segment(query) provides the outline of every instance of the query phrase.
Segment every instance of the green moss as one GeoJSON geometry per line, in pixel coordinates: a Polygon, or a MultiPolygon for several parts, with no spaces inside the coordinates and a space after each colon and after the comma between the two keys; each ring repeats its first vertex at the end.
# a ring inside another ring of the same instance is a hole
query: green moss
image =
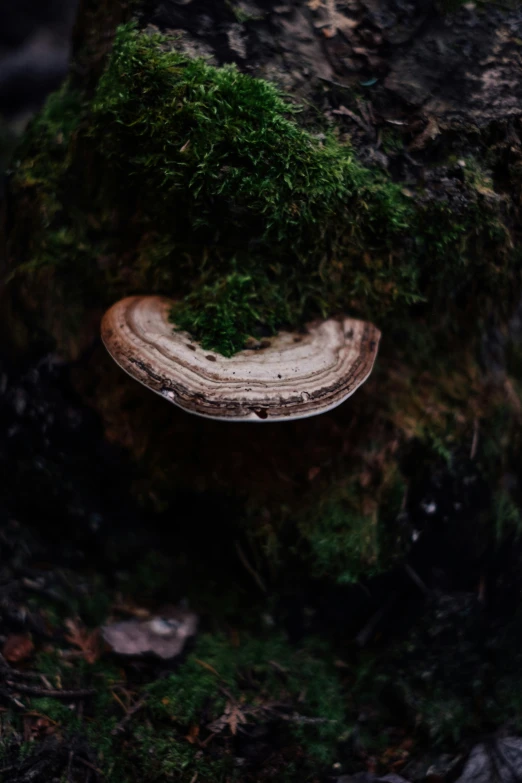
{"type": "Polygon", "coordinates": [[[256,21],[263,19],[264,15],[262,11],[253,11],[247,5],[245,8],[241,2],[237,3],[230,0],[225,0],[225,4],[232,12],[236,20],[241,24],[243,24],[252,21],[256,21]]]}
{"type": "Polygon", "coordinates": [[[522,514],[519,507],[505,490],[501,490],[496,493],[493,503],[493,513],[496,538],[498,542],[508,539],[519,539],[522,532],[522,514]]]}
{"type": "MultiPolygon", "coordinates": [[[[214,729],[211,724],[225,715],[231,704],[243,714],[245,723],[238,723],[250,730],[256,725],[278,725],[279,742],[294,748],[295,759],[285,780],[306,780],[318,767],[332,762],[337,742],[345,723],[345,704],[331,652],[325,643],[310,639],[304,647],[294,648],[277,632],[264,637],[240,633],[232,639],[220,633],[200,635],[194,649],[172,673],[140,686],[126,681],[124,671],[103,660],[93,665],[80,661],[66,665],[57,653],[39,654],[36,667],[56,688],[95,687],[97,692],[84,706],[83,714],[66,702],[50,698],[25,698],[31,710],[52,721],[55,733],[62,738],[81,736],[87,740],[106,779],[112,783],[128,783],[140,778],[190,781],[196,773],[205,780],[245,780],[245,770],[238,769],[234,759],[241,754],[233,722],[214,729]],[[120,702],[132,693],[134,700],[145,699],[144,706],[128,724],[126,733],[112,732],[124,715],[120,702]]],[[[18,716],[12,715],[10,720],[15,727],[18,716]]]]}
{"type": "Polygon", "coordinates": [[[338,679],[326,646],[317,640],[309,640],[304,648],[292,649],[280,634],[274,633],[265,639],[241,634],[235,646],[222,634],[204,635],[199,638],[195,650],[175,674],[149,686],[153,714],[187,726],[200,721],[201,714],[205,713],[209,722],[222,716],[229,701],[234,699],[250,721],[278,720],[278,709],[273,705],[281,705],[282,714],[292,719],[287,724],[287,731],[306,747],[307,754],[316,761],[327,763],[331,760],[337,739],[342,731],[345,719],[345,709],[338,679]],[[300,697],[297,717],[291,718],[300,697]]]}
{"type": "Polygon", "coordinates": [[[243,347],[247,338],[255,333],[261,322],[271,333],[275,333],[277,326],[289,319],[289,309],[284,299],[267,277],[263,279],[260,274],[255,278],[249,275],[233,272],[211,285],[203,285],[186,297],[184,301],[172,310],[172,319],[179,328],[187,330],[200,339],[203,348],[216,350],[226,356],[231,356],[243,347]]]}
{"type": "Polygon", "coordinates": [[[400,130],[393,127],[386,127],[382,130],[381,137],[381,141],[382,149],[389,155],[397,154],[403,151],[405,146],[404,137],[400,130]]]}
{"type": "Polygon", "coordinates": [[[248,335],[343,310],[374,319],[389,332],[401,328],[412,304],[427,301],[423,317],[439,319],[464,296],[472,308],[476,293],[483,309],[492,289],[510,291],[506,281],[511,259],[504,219],[505,205],[479,188],[471,177],[459,186],[452,202],[421,191],[413,199],[381,172],[361,166],[349,144],[339,142],[334,128],[316,134],[299,126],[299,109],[268,82],[246,76],[233,67],[216,68],[176,52],[172,39],[141,33],[127,25],[118,30],[111,59],[91,101],[64,89],[51,99],[22,144],[12,184],[21,209],[26,211],[32,230],[11,235],[11,256],[26,280],[53,278],[50,309],[54,312],[67,300],[67,311],[80,322],[84,309],[94,303],[103,307],[124,293],[159,292],[180,298],[172,317],[207,346],[229,355],[242,347],[248,335]]]}
{"type": "Polygon", "coordinates": [[[370,700],[376,705],[375,723],[369,727],[368,740],[370,747],[374,747],[380,722],[395,724],[399,713],[412,734],[431,748],[451,750],[457,743],[500,725],[520,726],[521,702],[520,651],[516,641],[520,632],[520,612],[500,630],[487,625],[482,609],[472,594],[454,593],[435,598],[425,607],[424,614],[404,640],[392,645],[384,655],[368,654],[358,669],[358,677],[353,689],[355,701],[370,700]],[[488,635],[487,643],[482,642],[485,631],[488,635]]]}
{"type": "Polygon", "coordinates": [[[300,129],[292,117],[298,111],[267,82],[245,76],[232,67],[212,68],[200,60],[190,60],[175,51],[162,52],[160,38],[147,38],[125,27],[118,36],[109,68],[101,80],[93,104],[92,131],[106,157],[140,181],[140,191],[161,194],[155,205],[159,219],[179,220],[180,194],[186,198],[186,211],[197,228],[203,229],[210,240],[215,240],[215,232],[233,239],[236,229],[250,229],[247,235],[234,236],[239,247],[255,239],[271,249],[280,242],[286,250],[311,250],[342,210],[343,202],[353,197],[357,188],[363,185],[366,172],[354,162],[350,148],[339,145],[333,138],[319,139],[300,129]],[[103,125],[105,133],[98,135],[98,126],[103,125]]]}
{"type": "Polygon", "coordinates": [[[393,463],[387,466],[390,474],[373,487],[363,486],[367,477],[355,474],[351,480],[330,485],[317,501],[300,516],[298,524],[302,543],[307,551],[302,551],[301,556],[309,560],[313,574],[318,577],[327,577],[341,584],[356,581],[363,576],[369,576],[390,566],[390,558],[397,558],[401,552],[400,541],[388,541],[388,534],[395,535],[394,521],[399,513],[404,496],[405,486],[393,463]]]}

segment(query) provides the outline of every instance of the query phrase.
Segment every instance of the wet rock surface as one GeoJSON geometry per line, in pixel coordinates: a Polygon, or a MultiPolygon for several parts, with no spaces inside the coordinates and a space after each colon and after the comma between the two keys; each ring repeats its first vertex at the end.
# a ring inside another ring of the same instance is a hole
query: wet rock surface
{"type": "MultiPolygon", "coordinates": [[[[382,168],[407,186],[416,183],[426,187],[425,200],[453,200],[458,210],[470,199],[464,186],[463,166],[468,155],[482,157],[484,147],[478,136],[484,132],[494,146],[499,187],[503,166],[520,167],[521,154],[522,89],[519,78],[522,13],[519,7],[469,3],[452,10],[430,2],[409,3],[321,0],[278,2],[210,3],[205,0],[192,0],[188,3],[149,2],[140,16],[140,24],[176,35],[177,45],[192,55],[207,56],[214,64],[235,63],[242,71],[274,81],[305,105],[303,116],[313,123],[319,111],[346,131],[365,165],[382,168]],[[454,165],[449,170],[444,159],[454,155],[454,165]]],[[[498,199],[506,184],[495,193],[483,191],[484,198],[498,199]]],[[[518,189],[516,183],[509,183],[508,192],[518,189]]]]}
{"type": "Polygon", "coordinates": [[[467,4],[455,13],[446,14],[432,3],[357,2],[330,2],[315,0],[307,3],[287,2],[209,3],[205,0],[192,0],[187,3],[151,3],[141,19],[163,29],[181,34],[182,42],[213,54],[218,63],[233,62],[257,75],[279,77],[284,80],[284,86],[295,94],[312,96],[321,82],[330,87],[366,86],[366,96],[372,101],[376,92],[380,101],[386,101],[386,93],[404,102],[405,113],[420,109],[426,114],[446,121],[459,120],[481,124],[489,121],[521,116],[522,96],[518,77],[522,12],[516,8],[503,10],[493,5],[467,4]]]}

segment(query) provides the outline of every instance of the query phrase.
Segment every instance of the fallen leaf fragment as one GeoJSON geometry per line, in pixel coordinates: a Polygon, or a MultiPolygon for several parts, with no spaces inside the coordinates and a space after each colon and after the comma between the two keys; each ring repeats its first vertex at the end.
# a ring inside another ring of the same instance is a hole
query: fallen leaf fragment
{"type": "Polygon", "coordinates": [[[189,638],[195,635],[197,630],[198,619],[196,614],[184,609],[171,608],[163,613],[142,621],[134,620],[119,622],[107,625],[102,628],[103,639],[107,642],[115,653],[130,656],[152,654],[164,659],[170,659],[180,654],[189,638]]]}
{"type": "Polygon", "coordinates": [[[16,663],[28,659],[32,654],[34,650],[34,645],[29,635],[25,634],[12,634],[7,639],[3,648],[3,655],[6,660],[11,663],[16,663]]]}
{"type": "Polygon", "coordinates": [[[190,728],[188,733],[185,738],[190,744],[196,744],[198,740],[200,729],[197,724],[193,724],[190,728]]]}
{"type": "Polygon", "coordinates": [[[427,146],[429,142],[433,141],[441,133],[439,126],[434,118],[429,118],[426,126],[422,132],[418,135],[415,138],[410,144],[408,148],[409,151],[418,151],[422,150],[427,146]]]}
{"type": "Polygon", "coordinates": [[[24,714],[24,736],[27,742],[38,738],[41,739],[46,736],[54,734],[59,724],[46,716],[36,712],[28,712],[24,714]]]}
{"type": "Polygon", "coordinates": [[[226,703],[224,714],[219,718],[212,722],[207,728],[214,733],[219,733],[227,726],[229,727],[232,735],[236,735],[238,726],[247,723],[247,719],[244,711],[236,701],[230,700],[226,703]]]}
{"type": "Polygon", "coordinates": [[[217,670],[211,665],[206,662],[196,658],[193,660],[199,665],[206,669],[218,677],[220,677],[220,676],[217,670]]]}
{"type": "Polygon", "coordinates": [[[70,643],[79,648],[86,662],[92,664],[96,662],[100,656],[101,652],[100,637],[99,629],[94,629],[93,631],[89,631],[82,625],[78,619],[68,619],[65,623],[70,632],[65,637],[70,643]]]}

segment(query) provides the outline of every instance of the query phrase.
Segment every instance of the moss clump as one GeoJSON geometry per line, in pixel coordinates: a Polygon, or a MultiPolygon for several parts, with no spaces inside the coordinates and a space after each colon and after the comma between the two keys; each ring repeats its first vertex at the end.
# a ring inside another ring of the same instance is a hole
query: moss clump
{"type": "MultiPolygon", "coordinates": [[[[289,248],[301,248],[313,238],[312,227],[335,217],[343,200],[349,198],[357,185],[357,171],[349,148],[341,148],[331,139],[319,140],[301,130],[291,117],[296,111],[269,83],[245,76],[232,67],[214,68],[199,60],[190,60],[175,51],[162,52],[163,39],[156,37],[149,38],[124,27],[118,35],[109,67],[100,82],[92,106],[92,133],[106,158],[121,168],[125,180],[129,174],[138,181],[142,194],[157,194],[154,204],[146,206],[162,220],[168,217],[175,223],[187,216],[213,240],[216,232],[232,238],[236,230],[248,226],[268,244],[282,240],[289,248]],[[188,201],[181,216],[179,193],[188,201]]],[[[235,235],[236,244],[241,248],[250,237],[235,235]]]]}
{"type": "MultiPolygon", "coordinates": [[[[232,67],[215,69],[198,60],[189,60],[174,51],[162,51],[162,39],[147,38],[127,28],[120,32],[109,67],[100,84],[92,106],[89,134],[127,188],[139,182],[139,209],[145,209],[150,223],[177,238],[177,254],[183,242],[186,262],[180,266],[172,253],[167,262],[171,268],[171,288],[187,289],[180,275],[191,277],[193,289],[173,313],[174,319],[210,347],[229,355],[243,346],[246,337],[259,325],[273,332],[283,321],[297,322],[308,316],[340,307],[339,292],[332,299],[331,269],[322,268],[349,220],[355,231],[385,246],[407,229],[409,206],[397,187],[358,165],[349,146],[339,144],[333,134],[318,137],[300,128],[296,121],[297,110],[270,83],[245,76],[232,67]]],[[[396,291],[396,299],[412,301],[415,271],[410,269],[396,291]]]]}
{"type": "Polygon", "coordinates": [[[397,725],[398,715],[416,737],[438,751],[447,750],[451,752],[457,743],[491,730],[496,725],[510,725],[518,731],[521,725],[521,701],[520,652],[515,640],[520,632],[520,612],[499,629],[490,625],[476,596],[471,593],[455,592],[432,597],[424,608],[423,615],[406,636],[379,655],[370,652],[361,660],[352,692],[355,702],[373,702],[375,711],[366,729],[366,740],[373,748],[381,725],[397,725]]]}
{"type": "Polygon", "coordinates": [[[355,472],[351,480],[334,484],[309,508],[300,517],[298,522],[301,544],[309,551],[300,553],[310,561],[312,573],[317,577],[327,577],[341,584],[355,581],[381,571],[390,566],[392,560],[401,554],[401,545],[397,538],[396,518],[399,514],[404,495],[405,485],[393,460],[386,465],[389,475],[380,476],[378,482],[372,487],[368,484],[373,481],[370,473],[355,472]],[[387,540],[387,530],[394,537],[394,541],[387,540]]]}
{"type": "Polygon", "coordinates": [[[255,278],[249,275],[233,272],[210,285],[203,285],[187,296],[183,303],[175,307],[172,313],[172,319],[179,328],[187,330],[199,336],[204,349],[216,349],[225,356],[231,356],[243,347],[248,337],[254,334],[261,323],[273,334],[279,325],[290,319],[289,308],[286,301],[267,276],[259,275],[255,278]]]}
{"type": "Polygon", "coordinates": [[[441,199],[428,188],[419,190],[414,200],[384,174],[361,166],[349,144],[339,142],[334,129],[317,135],[299,126],[299,109],[268,82],[243,75],[234,67],[217,68],[174,51],[173,42],[159,35],[146,35],[127,25],[119,28],[110,61],[91,100],[84,99],[65,88],[48,103],[21,147],[11,188],[32,226],[11,236],[11,255],[19,271],[53,277],[54,309],[62,289],[70,306],[76,297],[79,315],[89,302],[104,306],[127,292],[160,292],[181,299],[172,316],[206,345],[229,355],[243,346],[246,336],[260,329],[272,332],[283,324],[299,325],[312,316],[346,310],[375,320],[389,331],[400,326],[411,304],[430,299],[425,315],[461,308],[463,296],[468,308],[473,306],[472,292],[489,296],[493,286],[504,290],[511,261],[504,219],[505,205],[470,181],[457,180],[441,199]]]}
{"type": "Polygon", "coordinates": [[[309,640],[304,648],[292,649],[280,634],[274,633],[265,639],[241,634],[235,644],[221,634],[204,635],[198,640],[196,649],[175,674],[149,687],[153,714],[188,727],[195,722],[199,724],[203,712],[211,722],[221,717],[225,712],[227,703],[236,702],[250,721],[268,720],[278,722],[281,714],[289,719],[296,710],[300,716],[286,722],[289,735],[304,745],[307,754],[316,762],[328,763],[332,758],[337,739],[343,731],[345,719],[344,699],[335,668],[330,660],[327,647],[317,640],[309,640]],[[297,698],[302,697],[297,710],[297,698]],[[306,717],[316,719],[307,721],[306,717]]]}

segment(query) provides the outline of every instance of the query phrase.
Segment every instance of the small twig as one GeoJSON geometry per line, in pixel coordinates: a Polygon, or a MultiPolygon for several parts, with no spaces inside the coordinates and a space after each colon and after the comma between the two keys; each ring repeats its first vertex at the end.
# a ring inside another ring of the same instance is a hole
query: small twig
{"type": "Polygon", "coordinates": [[[402,153],[405,159],[414,166],[418,168],[423,166],[424,164],[421,162],[417,161],[410,155],[406,152],[402,153]]]}
{"type": "Polygon", "coordinates": [[[360,646],[364,646],[372,636],[379,623],[388,611],[396,602],[398,598],[398,592],[394,591],[391,595],[388,601],[377,611],[374,614],[356,637],[356,641],[360,646]]]}
{"type": "Polygon", "coordinates": [[[366,132],[370,132],[372,128],[368,126],[366,120],[361,118],[354,112],[349,109],[343,105],[338,109],[333,109],[331,114],[337,115],[346,116],[353,120],[357,124],[366,132]]]}
{"type": "Polygon", "coordinates": [[[238,541],[236,539],[235,544],[236,551],[242,563],[246,569],[251,575],[262,592],[267,593],[267,590],[260,576],[250,564],[247,559],[238,541]]]}
{"type": "Polygon", "coordinates": [[[361,115],[367,125],[367,130],[370,132],[374,131],[375,125],[375,120],[372,114],[371,108],[370,104],[358,99],[356,102],[361,115]]]}
{"type": "Polygon", "coordinates": [[[0,774],[6,773],[7,772],[11,772],[15,770],[19,769],[18,765],[11,765],[9,766],[0,768],[0,774]]]}
{"type": "Polygon", "coordinates": [[[477,418],[475,418],[473,424],[473,436],[470,453],[470,459],[473,460],[475,459],[477,451],[479,438],[479,423],[477,418]]]}
{"type": "Polygon", "coordinates": [[[403,495],[401,503],[400,511],[405,513],[407,507],[409,491],[409,485],[410,484],[406,483],[404,488],[403,495]]]}
{"type": "Polygon", "coordinates": [[[287,716],[283,715],[279,715],[278,717],[283,720],[290,722],[305,724],[315,724],[334,723],[339,722],[332,719],[313,717],[304,716],[294,712],[292,715],[287,716]]]}
{"type": "Polygon", "coordinates": [[[211,742],[214,737],[216,737],[218,732],[212,732],[205,740],[199,743],[200,747],[207,747],[207,745],[211,742]]]}
{"type": "Polygon", "coordinates": [[[25,714],[26,716],[31,717],[44,718],[51,723],[56,726],[60,726],[59,722],[52,719],[48,716],[42,713],[35,710],[27,710],[25,714]]]}
{"type": "Polygon", "coordinates": [[[74,756],[74,751],[70,750],[72,751],[69,751],[68,761],[67,772],[67,783],[71,783],[72,779],[71,775],[72,771],[72,767],[74,756]]]}
{"type": "Polygon", "coordinates": [[[228,698],[231,702],[235,702],[237,701],[231,692],[226,688],[220,685],[221,686],[218,686],[219,691],[228,698]]]}
{"type": "Polygon", "coordinates": [[[51,688],[50,684],[45,675],[37,672],[26,672],[20,671],[11,667],[4,657],[0,653],[0,673],[3,669],[10,677],[16,677],[21,679],[32,680],[37,679],[44,683],[45,686],[51,688]]]}
{"type": "Polygon", "coordinates": [[[103,771],[98,768],[91,763],[81,757],[78,756],[76,760],[94,772],[101,777],[105,777],[103,771]]]}
{"type": "Polygon", "coordinates": [[[486,577],[483,571],[480,576],[478,588],[478,601],[481,603],[485,603],[486,597],[486,577]]]}
{"type": "Polygon", "coordinates": [[[368,599],[372,600],[372,594],[368,587],[361,582],[358,582],[357,585],[358,588],[361,589],[368,599]]]}
{"type": "Polygon", "coordinates": [[[430,590],[417,573],[407,562],[404,567],[407,573],[413,581],[425,595],[430,595],[430,590]]]}
{"type": "Polygon", "coordinates": [[[320,81],[333,86],[349,92],[352,90],[351,86],[328,78],[319,76],[318,79],[320,81]]]}
{"type": "Polygon", "coordinates": [[[268,663],[285,677],[289,676],[288,675],[288,669],[286,669],[274,660],[269,660],[268,663]]]}
{"type": "Polygon", "coordinates": [[[79,699],[92,696],[97,693],[96,689],[86,689],[68,690],[41,688],[20,683],[16,683],[12,681],[6,680],[6,684],[18,692],[39,697],[46,697],[62,699],[79,699]]]}
{"type": "Polygon", "coordinates": [[[147,696],[144,696],[135,703],[127,712],[111,732],[112,735],[115,735],[122,731],[130,720],[133,715],[141,709],[145,704],[147,700],[147,696]]]}
{"type": "Polygon", "coordinates": [[[508,401],[511,405],[513,412],[518,420],[520,420],[522,413],[522,406],[518,395],[514,388],[512,381],[508,378],[506,378],[503,385],[508,401]]]}
{"type": "Polygon", "coordinates": [[[121,707],[125,715],[126,714],[127,714],[129,710],[127,706],[123,703],[119,696],[116,694],[114,690],[113,689],[112,694],[111,694],[121,707]]]}
{"type": "Polygon", "coordinates": [[[67,606],[69,605],[67,599],[61,595],[54,589],[39,585],[38,582],[27,577],[23,577],[21,581],[24,588],[43,596],[63,605],[67,606]]]}
{"type": "Polygon", "coordinates": [[[27,710],[26,706],[21,702],[4,689],[0,689],[0,697],[4,698],[8,701],[14,704],[16,707],[25,711],[27,710]]]}

